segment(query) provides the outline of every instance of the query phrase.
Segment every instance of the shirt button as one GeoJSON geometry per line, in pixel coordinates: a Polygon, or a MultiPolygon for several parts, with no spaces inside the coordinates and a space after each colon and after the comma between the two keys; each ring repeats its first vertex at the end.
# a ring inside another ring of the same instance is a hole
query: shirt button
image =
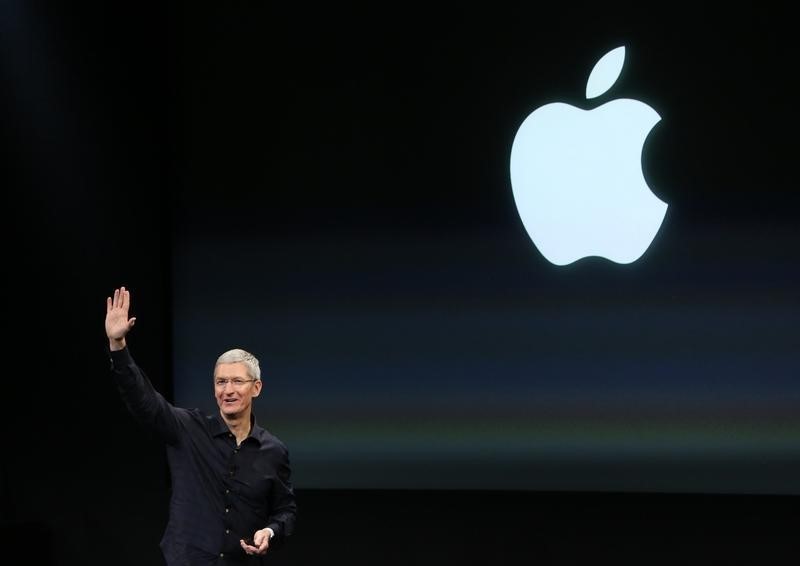
{"type": "Polygon", "coordinates": [[[229,488],[228,490],[227,488],[225,491],[226,494],[229,494],[230,492],[229,488]]]}
{"type": "Polygon", "coordinates": [[[220,553],[220,557],[223,558],[224,558],[224,553],[220,553]]]}
{"type": "Polygon", "coordinates": [[[227,514],[229,512],[229,508],[226,508],[225,511],[227,514]]]}
{"type": "Polygon", "coordinates": [[[225,529],[225,534],[229,534],[230,532],[230,530],[229,529],[225,529]]]}

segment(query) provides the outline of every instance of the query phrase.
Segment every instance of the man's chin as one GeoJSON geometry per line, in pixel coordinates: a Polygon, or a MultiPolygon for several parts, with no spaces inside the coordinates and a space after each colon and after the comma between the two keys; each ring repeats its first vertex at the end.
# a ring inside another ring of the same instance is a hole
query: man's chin
{"type": "Polygon", "coordinates": [[[223,404],[220,408],[221,413],[226,417],[230,418],[234,418],[240,416],[244,411],[241,405],[231,406],[226,406],[223,404]]]}

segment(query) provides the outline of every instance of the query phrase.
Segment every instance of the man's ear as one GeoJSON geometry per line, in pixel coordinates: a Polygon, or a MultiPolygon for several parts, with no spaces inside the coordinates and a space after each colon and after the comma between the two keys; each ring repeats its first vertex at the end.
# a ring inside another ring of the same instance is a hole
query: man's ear
{"type": "Polygon", "coordinates": [[[254,397],[258,397],[260,394],[263,384],[261,380],[257,380],[253,383],[255,390],[253,396],[254,397]]]}

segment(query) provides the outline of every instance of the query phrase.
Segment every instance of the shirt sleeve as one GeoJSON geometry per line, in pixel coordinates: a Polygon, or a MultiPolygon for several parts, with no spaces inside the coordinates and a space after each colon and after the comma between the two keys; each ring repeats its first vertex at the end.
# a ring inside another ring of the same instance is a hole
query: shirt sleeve
{"type": "Polygon", "coordinates": [[[272,529],[275,534],[272,541],[279,544],[294,532],[297,508],[291,480],[291,471],[288,451],[284,446],[283,448],[277,470],[277,480],[274,484],[270,497],[270,507],[271,511],[267,527],[272,529]]]}
{"type": "Polygon", "coordinates": [[[123,401],[129,410],[138,421],[156,430],[168,444],[175,444],[178,440],[178,420],[175,408],[159,393],[155,389],[145,374],[136,364],[127,347],[118,351],[110,351],[111,371],[119,389],[123,401]]]}

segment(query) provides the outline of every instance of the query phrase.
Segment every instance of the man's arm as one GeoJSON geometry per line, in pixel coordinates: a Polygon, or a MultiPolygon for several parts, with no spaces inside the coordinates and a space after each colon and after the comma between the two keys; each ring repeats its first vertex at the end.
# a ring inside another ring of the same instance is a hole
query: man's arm
{"type": "Polygon", "coordinates": [[[270,505],[271,512],[267,525],[274,533],[273,541],[279,542],[291,535],[294,530],[297,508],[291,480],[291,471],[288,452],[284,447],[282,460],[278,464],[277,482],[273,483],[270,505]]]}
{"type": "Polygon", "coordinates": [[[120,390],[121,396],[127,407],[138,420],[154,428],[170,443],[178,442],[178,423],[174,407],[165,400],[154,388],[142,370],[136,364],[127,348],[126,335],[135,324],[136,318],[128,318],[131,299],[129,290],[123,287],[115,290],[113,298],[108,297],[105,326],[109,344],[111,363],[111,371],[120,390]]]}
{"type": "Polygon", "coordinates": [[[252,541],[241,540],[240,544],[247,554],[264,555],[271,546],[278,545],[294,532],[297,508],[291,482],[291,472],[288,453],[284,446],[281,455],[281,460],[278,464],[277,482],[273,486],[273,490],[270,495],[270,515],[268,519],[268,525],[254,534],[252,541]]]}

